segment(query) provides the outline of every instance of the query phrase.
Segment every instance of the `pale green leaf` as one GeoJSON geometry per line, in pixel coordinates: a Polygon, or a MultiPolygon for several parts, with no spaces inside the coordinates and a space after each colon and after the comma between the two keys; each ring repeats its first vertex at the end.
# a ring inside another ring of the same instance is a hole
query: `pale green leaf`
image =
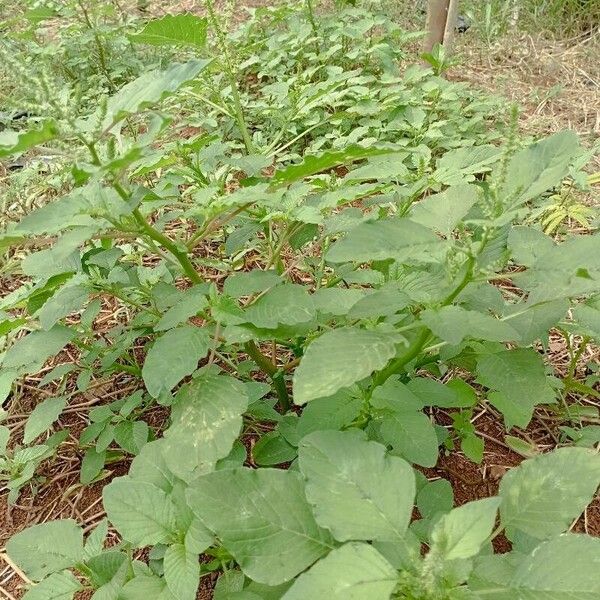
{"type": "Polygon", "coordinates": [[[7,351],[2,364],[3,369],[26,369],[30,372],[38,371],[43,366],[47,359],[55,355],[67,344],[72,340],[76,333],[73,329],[59,325],[56,325],[49,330],[45,331],[36,331],[32,332],[20,339],[12,346],[7,351]]]}
{"type": "MultiPolygon", "coordinates": [[[[197,77],[212,61],[208,60],[194,60],[181,64],[173,64],[164,71],[149,71],[127,84],[109,99],[102,126],[106,130],[129,115],[140,112],[158,103],[178,90],[181,86],[197,77]]],[[[93,116],[91,126],[97,117],[93,116]]]]}
{"type": "Polygon", "coordinates": [[[174,538],[176,531],[176,518],[175,507],[169,497],[162,490],[151,484],[133,480],[129,477],[119,477],[103,488],[103,499],[106,512],[109,519],[123,537],[137,547],[169,542],[174,538]]]}
{"type": "Polygon", "coordinates": [[[164,577],[170,591],[177,600],[195,600],[200,579],[199,560],[197,555],[187,550],[183,544],[173,544],[166,549],[163,566],[164,570],[164,577]]]}
{"type": "Polygon", "coordinates": [[[326,332],[309,345],[294,375],[293,381],[294,403],[300,405],[317,398],[330,396],[342,388],[348,387],[370,375],[375,371],[384,368],[388,362],[396,353],[396,340],[388,334],[354,328],[344,328],[326,332]]]}
{"type": "Polygon", "coordinates": [[[319,561],[308,571],[300,576],[292,586],[284,595],[282,600],[334,599],[339,600],[388,600],[398,582],[398,573],[376,549],[366,543],[348,543],[341,547],[331,551],[327,556],[319,561]]]}
{"type": "Polygon", "coordinates": [[[561,131],[530,146],[516,153],[510,160],[505,177],[505,182],[498,193],[504,202],[509,199],[514,203],[521,204],[536,197],[559,184],[568,173],[570,163],[580,151],[578,135],[571,131],[561,131]]]}
{"type": "Polygon", "coordinates": [[[186,321],[191,317],[195,315],[208,306],[208,302],[205,296],[205,291],[202,286],[194,286],[184,292],[179,300],[170,308],[164,313],[154,328],[155,331],[166,331],[186,321]]]}
{"type": "Polygon", "coordinates": [[[291,326],[311,322],[315,315],[315,309],[311,298],[304,286],[292,284],[284,284],[275,287],[267,292],[245,310],[244,315],[244,320],[259,328],[266,329],[277,329],[280,325],[291,326]]]}
{"type": "Polygon", "coordinates": [[[143,574],[135,577],[124,586],[120,593],[119,600],[177,600],[167,587],[165,580],[156,576],[143,574]]]}
{"type": "Polygon", "coordinates": [[[56,398],[49,398],[35,406],[28,418],[25,425],[23,441],[26,445],[30,443],[41,434],[48,430],[51,426],[58,418],[66,404],[66,397],[58,397],[56,398]]]}
{"type": "Polygon", "coordinates": [[[434,334],[443,340],[453,345],[458,345],[465,337],[480,340],[504,342],[513,341],[518,341],[520,337],[519,333],[507,322],[498,319],[489,314],[464,309],[459,306],[447,306],[437,309],[429,309],[421,312],[421,319],[434,334]]]}
{"type": "Polygon", "coordinates": [[[129,38],[135,42],[156,45],[190,46],[198,49],[202,49],[206,46],[207,26],[207,19],[187,13],[174,15],[168,14],[159,19],[149,21],[139,33],[130,35],[129,38]]]}
{"type": "Polygon", "coordinates": [[[274,271],[269,270],[265,271],[259,270],[253,270],[245,272],[235,273],[227,277],[224,283],[223,289],[223,293],[234,298],[238,298],[251,295],[265,291],[274,286],[282,282],[281,277],[274,271]]]}
{"type": "Polygon", "coordinates": [[[6,545],[7,553],[16,564],[34,581],[39,581],[49,574],[56,573],[73,566],[83,558],[83,531],[74,520],[58,520],[32,526],[12,536],[6,545]]]}
{"type": "Polygon", "coordinates": [[[56,123],[52,120],[45,120],[38,129],[34,129],[20,132],[12,131],[6,131],[0,132],[0,159],[14,154],[21,153],[37,145],[42,144],[55,138],[59,133],[56,123]]]}
{"type": "Polygon", "coordinates": [[[441,518],[435,525],[431,533],[431,551],[438,553],[446,560],[466,559],[478,554],[482,546],[492,532],[501,500],[497,496],[480,500],[473,501],[452,510],[441,518]]]}
{"type": "Polygon", "coordinates": [[[334,263],[351,262],[366,262],[393,259],[401,263],[407,263],[413,261],[435,262],[440,258],[445,247],[443,242],[429,229],[417,223],[404,218],[389,218],[375,221],[367,221],[354,228],[343,238],[335,242],[330,248],[326,255],[327,260],[334,263]]]}
{"type": "Polygon", "coordinates": [[[168,392],[184,378],[192,373],[197,369],[199,361],[207,355],[210,345],[210,337],[204,329],[189,325],[185,325],[168,331],[156,340],[147,354],[142,371],[142,376],[148,392],[154,397],[158,397],[163,393],[168,392]]]}
{"type": "Polygon", "coordinates": [[[70,571],[64,571],[59,573],[54,573],[32,588],[23,596],[23,600],[70,600],[74,597],[75,593],[83,589],[82,585],[70,571]]]}
{"type": "Polygon", "coordinates": [[[411,518],[415,494],[415,479],[411,467],[401,458],[386,455],[386,446],[367,440],[363,431],[350,429],[344,432],[318,431],[303,438],[299,447],[300,469],[307,481],[306,494],[319,525],[330,530],[338,541],[359,540],[395,541],[403,538],[411,518]]]}
{"type": "Polygon", "coordinates": [[[61,288],[47,300],[39,311],[34,315],[38,318],[43,329],[47,330],[54,326],[58,320],[63,318],[81,309],[88,299],[89,296],[87,288],[83,285],[77,284],[73,285],[69,283],[61,288]]]}
{"type": "Polygon", "coordinates": [[[526,460],[506,474],[501,481],[499,494],[502,499],[500,510],[501,520],[510,539],[520,531],[538,539],[548,538],[566,530],[592,500],[600,483],[600,455],[591,450],[583,448],[560,448],[555,451],[526,460]]]}
{"type": "Polygon", "coordinates": [[[292,471],[269,469],[254,470],[242,468],[215,472],[198,478],[189,489],[187,495],[189,505],[196,515],[215,533],[246,575],[257,582],[275,586],[289,580],[308,567],[331,548],[330,536],[317,525],[304,494],[304,484],[299,474],[292,471]]]}
{"type": "Polygon", "coordinates": [[[443,192],[429,196],[414,205],[410,217],[412,221],[434,230],[439,231],[448,236],[467,214],[478,199],[478,188],[473,185],[461,185],[448,188],[443,192]]]}
{"type": "Polygon", "coordinates": [[[163,450],[164,459],[169,469],[178,476],[188,482],[199,475],[212,471],[218,460],[227,456],[242,427],[242,415],[247,407],[248,399],[245,387],[241,382],[233,378],[214,374],[206,374],[199,377],[181,389],[177,396],[172,413],[172,424],[166,432],[163,450]]]}
{"type": "Polygon", "coordinates": [[[600,564],[600,540],[591,536],[567,534],[555,538],[539,545],[528,555],[513,553],[480,558],[469,583],[478,599],[486,600],[596,600],[600,595],[600,577],[598,577],[598,568],[600,564]]]}
{"type": "Polygon", "coordinates": [[[322,172],[329,170],[336,166],[344,164],[348,165],[358,160],[369,157],[387,154],[396,151],[388,149],[372,147],[368,148],[356,145],[352,145],[342,150],[329,150],[317,155],[306,155],[299,164],[291,165],[276,171],[272,179],[273,183],[279,185],[284,184],[286,185],[298,180],[322,172]]]}
{"type": "Polygon", "coordinates": [[[489,399],[504,415],[507,428],[517,425],[521,427],[526,427],[531,418],[534,406],[538,404],[554,402],[555,392],[551,387],[546,376],[542,357],[532,348],[517,348],[513,350],[503,350],[493,353],[477,356],[477,382],[497,392],[497,394],[490,394],[489,399]]]}

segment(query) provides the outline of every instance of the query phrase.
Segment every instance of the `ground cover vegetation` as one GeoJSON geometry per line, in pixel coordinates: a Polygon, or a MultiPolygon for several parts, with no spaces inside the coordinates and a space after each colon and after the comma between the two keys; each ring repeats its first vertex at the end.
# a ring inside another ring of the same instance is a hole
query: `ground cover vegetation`
{"type": "Polygon", "coordinates": [[[594,598],[600,594],[600,539],[588,533],[586,511],[600,485],[599,371],[584,358],[600,339],[600,246],[597,211],[576,200],[599,182],[589,166],[596,153],[569,130],[538,139],[520,133],[518,106],[442,77],[452,63],[439,48],[421,59],[412,50],[420,34],[403,29],[379,3],[341,3],[331,12],[310,1],[253,9],[240,24],[232,7],[205,2],[203,14],[137,15],[115,2],[89,8],[85,2],[37,3],[4,22],[14,33],[2,47],[4,88],[11,92],[0,135],[0,157],[7,165],[2,274],[7,286],[0,300],[1,368],[0,480],[9,506],[45,485],[44,469],[69,448],[80,456],[78,482],[63,498],[98,485],[102,491],[100,518],[87,527],[76,517],[42,521],[16,532],[6,543],[6,559],[21,575],[27,600],[91,597],[97,600],[193,600],[208,580],[210,597],[218,599],[401,598],[416,600],[594,598]],[[505,448],[525,459],[505,473],[493,493],[456,503],[452,483],[434,471],[440,460],[459,454],[480,465],[489,439],[477,427],[483,413],[495,417],[505,448]],[[560,427],[553,449],[542,453],[525,433],[540,406],[560,427]],[[570,358],[561,377],[548,361],[549,333],[562,339],[570,358]],[[16,409],[30,387],[40,399],[24,414],[16,409]],[[72,413],[83,413],[84,427],[68,426],[72,413]]]}

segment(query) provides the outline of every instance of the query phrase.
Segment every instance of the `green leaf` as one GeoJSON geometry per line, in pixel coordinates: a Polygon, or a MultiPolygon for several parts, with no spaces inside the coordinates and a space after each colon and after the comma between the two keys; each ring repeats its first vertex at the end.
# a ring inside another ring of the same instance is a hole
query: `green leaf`
{"type": "Polygon", "coordinates": [[[212,471],[218,460],[227,456],[242,427],[242,415],[248,406],[248,399],[245,387],[241,382],[233,378],[214,374],[206,374],[199,377],[181,389],[177,396],[172,413],[172,424],[165,434],[163,454],[167,466],[176,475],[188,482],[199,475],[212,471]]]}
{"type": "Polygon", "coordinates": [[[273,466],[292,461],[296,458],[297,452],[295,448],[277,431],[271,431],[262,436],[257,442],[252,449],[252,453],[255,463],[260,466],[273,466]]]}
{"type": "Polygon", "coordinates": [[[550,453],[541,455],[524,461],[516,468],[510,470],[501,480],[499,494],[502,499],[500,510],[501,522],[505,527],[510,540],[519,531],[538,539],[548,538],[566,530],[592,500],[600,483],[600,455],[586,448],[560,448],[550,453]]]}
{"type": "Polygon", "coordinates": [[[414,205],[410,217],[414,222],[449,236],[477,201],[478,197],[478,188],[473,185],[461,185],[449,188],[443,192],[429,196],[414,205]]]}
{"type": "Polygon", "coordinates": [[[600,540],[590,536],[569,534],[560,536],[541,544],[527,556],[516,554],[512,565],[508,564],[512,554],[490,557],[486,557],[477,564],[474,574],[478,580],[473,582],[471,586],[478,598],[493,600],[512,600],[518,598],[530,600],[594,600],[600,596],[600,579],[598,575],[598,563],[600,559],[600,540]],[[489,565],[495,567],[491,574],[489,568],[484,571],[480,568],[489,565]]]}
{"type": "Polygon", "coordinates": [[[393,315],[407,306],[412,303],[409,296],[400,290],[400,284],[397,282],[391,282],[384,285],[374,292],[367,295],[356,302],[349,310],[347,314],[349,319],[356,319],[380,317],[393,315]]]}
{"type": "Polygon", "coordinates": [[[363,399],[352,390],[344,389],[329,397],[312,400],[303,410],[298,420],[297,433],[300,439],[314,431],[325,430],[339,430],[351,424],[360,414],[363,403],[363,399]]]}
{"type": "Polygon", "coordinates": [[[292,471],[269,469],[254,470],[243,468],[215,472],[198,478],[187,492],[188,504],[196,515],[216,534],[247,576],[260,583],[276,585],[289,580],[308,567],[331,548],[330,536],[318,527],[304,494],[304,484],[299,474],[292,471]]]}
{"type": "Polygon", "coordinates": [[[34,315],[38,318],[43,329],[47,330],[54,326],[57,321],[81,309],[88,299],[89,296],[87,288],[83,285],[77,285],[67,284],[61,288],[45,302],[41,309],[34,315]]]}
{"type": "Polygon", "coordinates": [[[141,43],[149,44],[157,46],[162,45],[189,46],[201,49],[205,48],[207,33],[207,19],[186,13],[175,15],[166,15],[162,18],[149,21],[139,33],[128,36],[131,41],[141,43]]]}
{"type": "Polygon", "coordinates": [[[503,317],[510,326],[519,333],[521,345],[528,345],[540,339],[543,340],[547,339],[548,331],[560,321],[564,316],[569,308],[569,302],[566,298],[533,304],[528,302],[511,305],[505,309],[503,317]]]}
{"type": "Polygon", "coordinates": [[[198,555],[188,551],[183,544],[173,544],[167,548],[164,557],[164,577],[170,591],[177,600],[195,600],[200,578],[200,573],[198,555]]]}
{"type": "Polygon", "coordinates": [[[165,580],[153,575],[142,574],[135,577],[126,584],[121,591],[118,600],[177,600],[167,587],[165,580]]]}
{"type": "Polygon", "coordinates": [[[376,549],[366,543],[348,543],[341,547],[333,550],[324,558],[319,561],[308,571],[300,576],[284,596],[282,600],[332,599],[339,600],[388,600],[398,582],[398,573],[376,549]]]}
{"type": "Polygon", "coordinates": [[[442,252],[445,247],[443,242],[429,229],[405,218],[389,218],[375,221],[366,221],[353,228],[345,237],[335,242],[330,248],[326,255],[326,259],[332,263],[381,261],[393,259],[401,263],[406,263],[414,261],[435,262],[441,257],[442,252]]]}
{"type": "Polygon", "coordinates": [[[492,532],[496,518],[497,511],[501,501],[497,496],[485,499],[473,501],[452,510],[441,518],[435,525],[431,533],[432,551],[441,554],[444,560],[466,559],[478,554],[481,548],[492,532]]]}
{"type": "Polygon", "coordinates": [[[330,170],[334,167],[344,164],[348,165],[358,160],[365,158],[397,152],[397,150],[370,147],[368,148],[356,145],[352,145],[342,150],[329,150],[317,155],[306,155],[299,164],[291,165],[276,171],[271,181],[276,185],[287,185],[293,182],[315,174],[330,170]]]}
{"type": "Polygon", "coordinates": [[[580,151],[578,135],[571,131],[561,131],[516,153],[509,162],[504,183],[499,193],[502,200],[509,199],[514,203],[521,204],[535,198],[550,189],[558,185],[568,173],[570,163],[580,151]]]}
{"type": "Polygon", "coordinates": [[[170,542],[176,534],[176,518],[175,507],[164,491],[151,484],[133,480],[129,477],[119,477],[103,488],[103,497],[104,507],[109,519],[123,537],[137,547],[170,542]]]}
{"type": "Polygon", "coordinates": [[[314,306],[316,310],[322,313],[337,316],[345,316],[354,304],[355,304],[364,297],[364,293],[361,289],[327,288],[319,288],[312,296],[314,306]]]}
{"type": "Polygon", "coordinates": [[[508,240],[508,245],[517,264],[530,267],[536,262],[539,257],[549,250],[551,251],[554,246],[553,239],[545,234],[540,230],[524,226],[515,226],[510,230],[508,240]]]}
{"type": "Polygon", "coordinates": [[[23,600],[70,600],[74,597],[75,593],[83,589],[82,585],[70,571],[64,571],[59,573],[54,573],[32,588],[23,596],[23,600]]]}
{"type": "Polygon", "coordinates": [[[304,286],[292,284],[282,284],[268,291],[244,311],[244,320],[259,328],[268,329],[276,329],[281,325],[292,327],[299,324],[311,322],[315,316],[315,311],[312,299],[304,286]]]}
{"type": "Polygon", "coordinates": [[[422,517],[429,520],[439,513],[447,513],[452,509],[454,502],[454,495],[452,486],[448,480],[444,479],[436,479],[438,480],[428,481],[418,493],[416,504],[422,517]]]}
{"type": "Polygon", "coordinates": [[[401,458],[386,455],[386,446],[367,440],[364,432],[352,429],[344,432],[318,431],[303,438],[299,447],[299,459],[300,469],[306,479],[306,497],[313,506],[313,511],[319,525],[330,530],[338,541],[361,540],[396,541],[402,539],[409,525],[415,497],[415,479],[411,467],[401,458]]]}
{"type": "Polygon", "coordinates": [[[489,401],[499,410],[503,413],[506,425],[509,430],[514,424],[521,427],[526,427],[531,419],[534,407],[538,404],[554,402],[555,394],[545,374],[543,359],[533,348],[518,348],[513,350],[503,350],[493,353],[480,355],[477,359],[477,382],[497,392],[489,395],[489,401]]]}
{"type": "Polygon", "coordinates": [[[23,443],[28,444],[51,427],[51,426],[58,418],[66,404],[66,397],[48,398],[36,406],[28,417],[24,430],[23,443]]]}
{"type": "Polygon", "coordinates": [[[421,319],[435,335],[452,345],[458,345],[464,338],[471,338],[479,340],[506,342],[520,340],[520,335],[508,322],[500,320],[490,315],[462,308],[458,306],[447,306],[437,309],[429,309],[421,312],[421,319]]]}
{"type": "Polygon", "coordinates": [[[530,292],[528,302],[532,304],[564,298],[572,298],[591,294],[600,291],[600,234],[593,234],[572,236],[562,243],[551,247],[541,253],[531,268],[515,275],[515,281],[524,289],[530,292]]]}
{"type": "Polygon", "coordinates": [[[181,298],[170,308],[165,312],[154,328],[155,331],[166,331],[186,321],[191,317],[196,315],[202,310],[208,306],[208,301],[205,296],[205,291],[203,286],[195,286],[183,292],[181,298]]]}
{"type": "Polygon", "coordinates": [[[95,448],[90,448],[86,450],[82,462],[80,476],[80,482],[84,485],[90,484],[102,471],[104,467],[106,458],[106,451],[97,452],[95,448]]]}
{"type": "Polygon", "coordinates": [[[401,383],[389,378],[384,385],[376,388],[371,399],[372,406],[381,411],[377,420],[380,425],[379,430],[381,441],[392,446],[393,450],[407,460],[426,467],[432,467],[436,464],[438,456],[438,439],[432,422],[422,411],[423,403],[408,387],[401,383]]]}
{"type": "Polygon", "coordinates": [[[251,295],[265,291],[274,286],[282,282],[281,277],[274,271],[269,271],[253,270],[248,272],[235,273],[227,277],[224,283],[223,289],[223,293],[234,298],[238,298],[251,295]]]}
{"type": "Polygon", "coordinates": [[[55,138],[59,133],[56,123],[52,120],[45,120],[39,128],[23,132],[8,131],[0,132],[0,159],[14,154],[21,153],[37,145],[42,144],[55,138]]]}
{"type": "Polygon", "coordinates": [[[6,545],[7,553],[16,564],[34,581],[39,581],[48,575],[72,567],[83,558],[83,531],[74,520],[68,520],[58,520],[32,526],[12,536],[6,545]]]}
{"type": "Polygon", "coordinates": [[[156,340],[147,354],[142,371],[143,380],[150,395],[156,398],[162,394],[168,392],[184,378],[194,372],[198,366],[198,362],[208,354],[211,342],[208,333],[203,329],[190,325],[185,325],[168,331],[156,340]]]}
{"type": "Polygon", "coordinates": [[[343,328],[326,332],[309,345],[293,377],[294,403],[300,405],[317,398],[330,396],[342,388],[348,387],[370,375],[375,371],[384,368],[388,362],[396,353],[396,340],[388,334],[354,328],[343,328]]]}
{"type": "Polygon", "coordinates": [[[25,369],[29,372],[34,372],[40,370],[48,358],[54,356],[66,345],[72,340],[76,333],[73,329],[59,325],[56,325],[47,331],[35,331],[20,339],[12,346],[7,351],[2,364],[3,369],[25,369]]]}
{"type": "MultiPolygon", "coordinates": [[[[127,84],[109,99],[106,113],[102,126],[105,131],[129,115],[135,114],[153,106],[175,92],[183,85],[195,79],[212,61],[208,60],[193,60],[183,64],[174,64],[164,71],[149,71],[127,84]]],[[[92,128],[96,118],[94,114],[89,124],[92,128]]]]}

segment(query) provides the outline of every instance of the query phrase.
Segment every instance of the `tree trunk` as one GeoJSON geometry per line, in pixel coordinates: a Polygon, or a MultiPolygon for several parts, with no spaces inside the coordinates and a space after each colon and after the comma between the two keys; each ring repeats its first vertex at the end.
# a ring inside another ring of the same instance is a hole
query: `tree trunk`
{"type": "Polygon", "coordinates": [[[431,52],[435,45],[439,43],[444,45],[447,55],[450,51],[454,37],[454,32],[458,14],[458,6],[459,0],[429,0],[428,5],[427,28],[428,33],[425,41],[424,52],[431,52]]]}

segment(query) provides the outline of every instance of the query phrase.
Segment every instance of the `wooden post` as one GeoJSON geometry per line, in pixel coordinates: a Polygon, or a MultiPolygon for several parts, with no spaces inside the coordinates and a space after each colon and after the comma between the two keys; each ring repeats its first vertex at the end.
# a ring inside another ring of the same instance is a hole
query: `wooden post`
{"type": "Polygon", "coordinates": [[[454,38],[454,33],[458,12],[458,6],[459,0],[429,0],[428,4],[427,27],[428,33],[425,42],[424,51],[430,53],[436,44],[443,44],[447,54],[450,52],[452,43],[454,38]]]}

